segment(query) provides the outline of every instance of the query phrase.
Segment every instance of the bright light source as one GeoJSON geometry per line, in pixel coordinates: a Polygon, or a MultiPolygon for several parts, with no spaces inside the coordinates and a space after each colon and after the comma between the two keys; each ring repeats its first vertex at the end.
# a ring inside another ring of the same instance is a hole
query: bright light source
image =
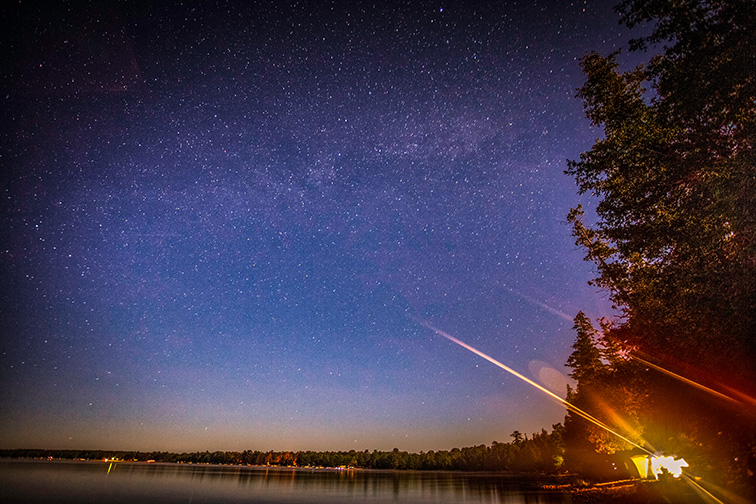
{"type": "Polygon", "coordinates": [[[675,477],[680,477],[682,474],[682,467],[688,467],[687,463],[683,458],[676,459],[671,456],[665,456],[658,453],[654,455],[637,455],[630,458],[635,465],[641,478],[658,478],[665,470],[675,477]]]}
{"type": "Polygon", "coordinates": [[[676,459],[670,456],[658,456],[658,455],[651,458],[651,465],[652,473],[658,478],[662,473],[663,469],[665,469],[675,477],[680,477],[682,474],[682,467],[688,467],[687,463],[683,458],[676,459]]]}

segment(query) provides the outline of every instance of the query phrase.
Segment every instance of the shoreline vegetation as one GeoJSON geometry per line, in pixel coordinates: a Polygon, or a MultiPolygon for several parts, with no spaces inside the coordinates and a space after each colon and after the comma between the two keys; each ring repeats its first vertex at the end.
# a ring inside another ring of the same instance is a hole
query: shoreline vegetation
{"type": "Polygon", "coordinates": [[[358,451],[262,451],[258,450],[186,452],[110,450],[0,449],[0,457],[7,458],[63,459],[76,460],[111,460],[141,462],[151,461],[156,462],[274,467],[313,467],[406,470],[431,470],[471,472],[504,472],[528,474],[563,474],[563,428],[561,424],[555,424],[551,433],[544,430],[529,437],[516,431],[512,435],[513,441],[509,443],[494,442],[489,446],[483,445],[445,450],[412,453],[395,448],[390,451],[370,450],[358,451]]]}

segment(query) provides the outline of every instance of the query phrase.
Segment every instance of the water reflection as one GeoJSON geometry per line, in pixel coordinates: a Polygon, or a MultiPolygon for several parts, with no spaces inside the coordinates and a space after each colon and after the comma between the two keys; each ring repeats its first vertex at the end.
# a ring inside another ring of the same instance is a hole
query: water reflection
{"type": "Polygon", "coordinates": [[[181,503],[240,502],[279,504],[290,503],[334,503],[345,502],[369,504],[390,502],[397,503],[555,503],[570,502],[567,495],[539,490],[534,480],[500,476],[431,472],[391,472],[348,470],[293,469],[172,464],[49,461],[7,461],[0,461],[0,501],[34,503],[70,502],[91,503],[98,502],[181,503]]]}

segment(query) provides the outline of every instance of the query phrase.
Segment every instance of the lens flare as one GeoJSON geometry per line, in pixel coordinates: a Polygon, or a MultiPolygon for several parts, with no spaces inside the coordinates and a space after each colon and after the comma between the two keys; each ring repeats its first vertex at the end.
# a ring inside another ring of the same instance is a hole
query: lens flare
{"type": "Polygon", "coordinates": [[[537,306],[538,306],[552,314],[557,316],[569,322],[573,322],[573,317],[547,304],[540,301],[506,285],[503,285],[503,288],[509,292],[537,306]]]}
{"type": "Polygon", "coordinates": [[[511,368],[473,347],[424,321],[414,318],[418,323],[443,337],[481,357],[534,387],[540,390],[563,405],[569,410],[644,452],[648,455],[639,457],[650,461],[651,470],[654,475],[661,473],[663,468],[676,477],[680,477],[694,488],[705,500],[718,504],[723,504],[723,502],[706,489],[702,485],[686,474],[682,473],[682,468],[689,466],[683,459],[660,455],[651,451],[627,438],[599,420],[511,368]]]}
{"type": "Polygon", "coordinates": [[[614,435],[633,446],[639,448],[650,455],[654,455],[649,450],[626,437],[586,412],[554,393],[518,372],[486,354],[441,330],[432,326],[426,322],[418,320],[418,323],[462,347],[483,358],[543,392],[563,405],[569,410],[614,435]]]}
{"type": "Polygon", "coordinates": [[[740,397],[738,399],[722,393],[667,369],[651,362],[641,357],[636,352],[632,354],[633,359],[647,366],[674,378],[688,385],[698,389],[723,400],[741,405],[749,405],[752,407],[756,405],[756,400],[740,392],[732,391],[740,397]]]}
{"type": "Polygon", "coordinates": [[[544,386],[553,392],[558,393],[558,391],[566,391],[568,386],[575,387],[575,381],[552,367],[547,363],[537,360],[533,360],[528,364],[528,368],[532,376],[535,376],[540,382],[544,386]]]}
{"type": "Polygon", "coordinates": [[[678,459],[668,456],[657,455],[651,458],[650,462],[652,471],[658,478],[665,470],[675,477],[680,477],[682,474],[682,467],[688,467],[687,463],[683,458],[678,459]]]}
{"type": "Polygon", "coordinates": [[[682,477],[682,467],[688,467],[687,462],[681,458],[676,459],[670,456],[665,456],[661,453],[657,453],[652,456],[637,455],[630,458],[638,471],[640,477],[644,479],[649,478],[658,478],[665,471],[677,478],[682,477]]]}

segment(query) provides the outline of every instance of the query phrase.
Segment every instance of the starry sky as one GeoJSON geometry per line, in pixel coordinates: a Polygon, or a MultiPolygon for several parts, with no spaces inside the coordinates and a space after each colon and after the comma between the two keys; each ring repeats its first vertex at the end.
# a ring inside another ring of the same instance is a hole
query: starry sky
{"type": "Polygon", "coordinates": [[[565,410],[539,391],[429,330],[422,322],[432,324],[535,379],[549,378],[564,392],[564,364],[573,341],[572,319],[580,309],[592,317],[612,315],[606,296],[586,283],[594,274],[571,238],[565,215],[576,203],[591,204],[562,171],[601,134],[591,129],[575,94],[583,79],[577,60],[592,49],[606,54],[631,38],[608,1],[524,2],[164,2],[65,2],[43,8],[25,3],[3,8],[2,121],[0,152],[2,168],[0,398],[0,447],[166,450],[435,450],[510,440],[511,431],[534,432],[563,420],[565,410]]]}

